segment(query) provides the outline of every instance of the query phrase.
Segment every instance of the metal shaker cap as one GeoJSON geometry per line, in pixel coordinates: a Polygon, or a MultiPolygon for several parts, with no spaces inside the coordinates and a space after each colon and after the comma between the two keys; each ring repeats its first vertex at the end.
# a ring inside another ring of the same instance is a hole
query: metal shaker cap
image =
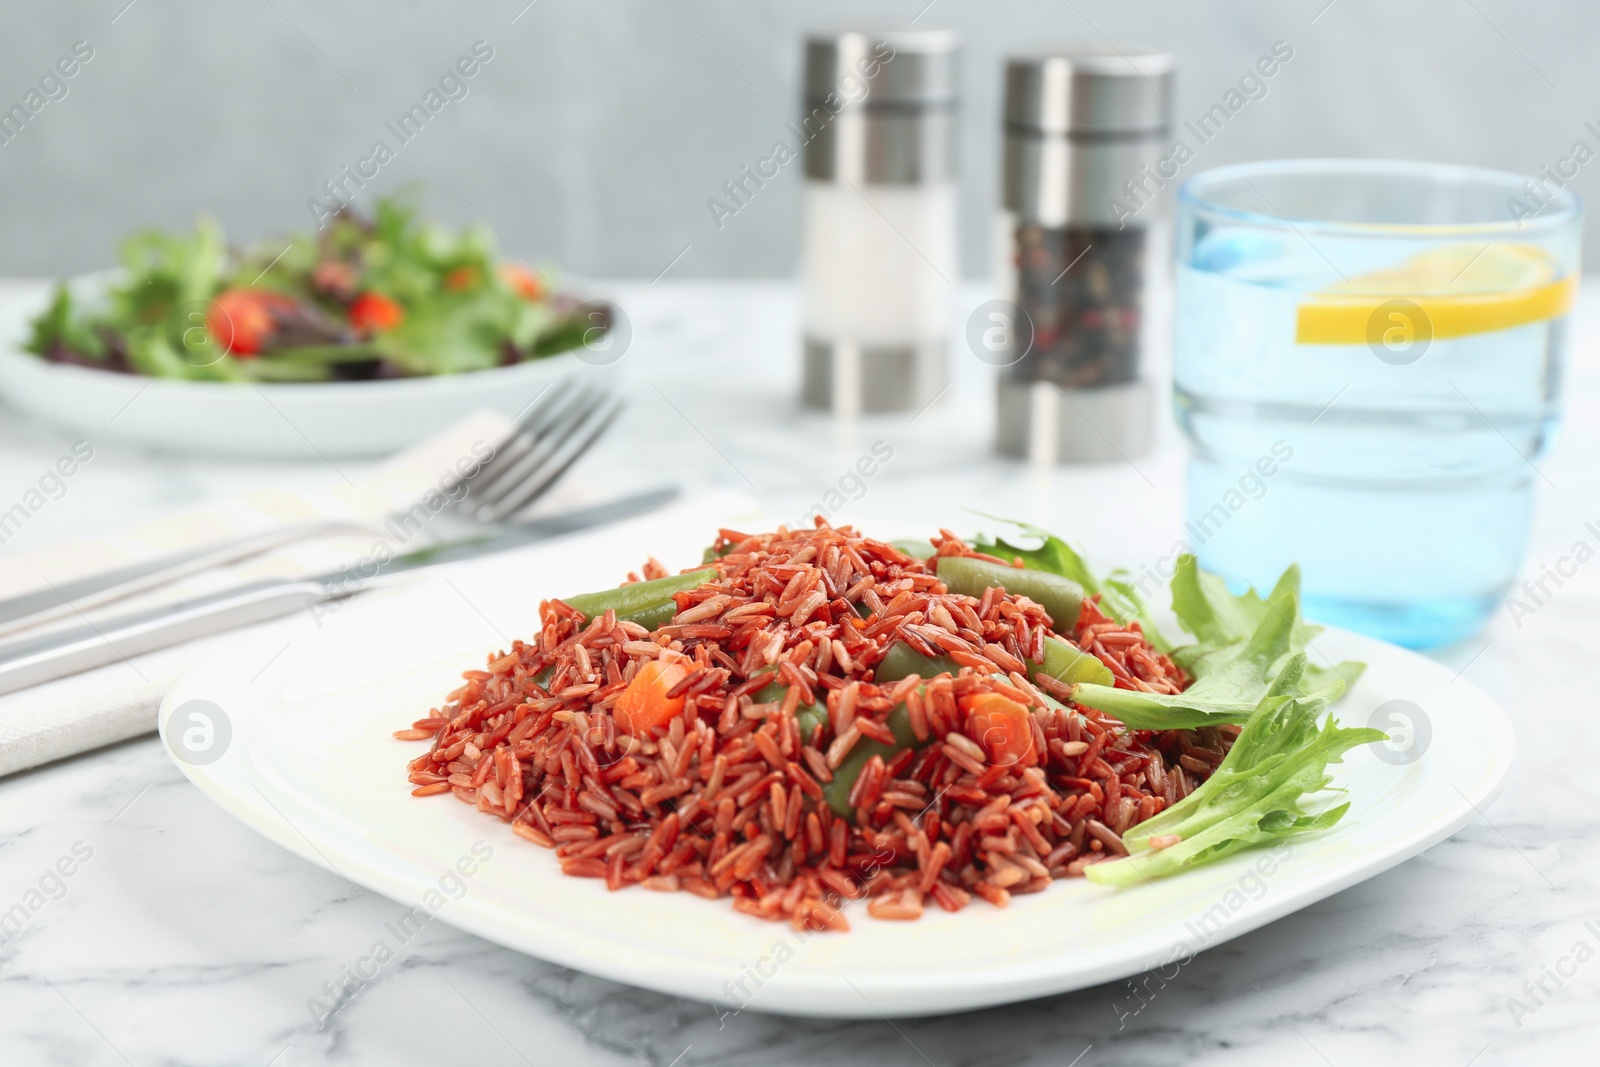
{"type": "Polygon", "coordinates": [[[959,39],[953,30],[904,28],[853,30],[813,34],[807,38],[805,53],[805,96],[809,103],[823,103],[832,93],[845,108],[874,109],[913,106],[950,106],[958,96],[957,60],[959,39]]]}
{"type": "MultiPolygon", "coordinates": [[[[1170,54],[1155,52],[1121,53],[1092,50],[1012,58],[1007,64],[1004,115],[1002,202],[1022,220],[1052,227],[1069,224],[1123,227],[1130,223],[1117,206],[1117,197],[1128,197],[1127,182],[1146,182],[1145,176],[1159,161],[1170,124],[1175,64],[1170,54]]],[[[1141,212],[1131,224],[1143,226],[1165,211],[1165,197],[1160,197],[1153,210],[1141,212]]]]}
{"type": "Polygon", "coordinates": [[[847,30],[808,37],[805,49],[805,93],[801,118],[794,130],[804,144],[805,174],[813,180],[889,185],[916,185],[950,181],[956,172],[956,107],[958,95],[958,38],[954,31],[943,29],[847,30]]]}
{"type": "Polygon", "coordinates": [[[1158,52],[1125,53],[1088,51],[1017,57],[1006,63],[1004,120],[1008,126],[1046,134],[1077,134],[1159,132],[1169,125],[1172,108],[1174,60],[1169,54],[1158,52]]]}

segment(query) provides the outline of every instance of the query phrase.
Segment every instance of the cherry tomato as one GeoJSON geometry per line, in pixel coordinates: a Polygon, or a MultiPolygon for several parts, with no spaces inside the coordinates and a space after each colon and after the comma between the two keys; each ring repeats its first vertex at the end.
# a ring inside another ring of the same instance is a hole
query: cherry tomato
{"type": "Polygon", "coordinates": [[[404,318],[404,309],[392,299],[374,291],[367,291],[358,295],[349,307],[348,316],[352,327],[365,332],[375,332],[392,329],[399,325],[404,318]]]}
{"type": "Polygon", "coordinates": [[[226,290],[213,299],[206,316],[207,328],[215,342],[227,352],[239,357],[251,357],[259,354],[276,329],[278,316],[292,314],[296,305],[292,298],[273,291],[238,287],[226,290]]]}

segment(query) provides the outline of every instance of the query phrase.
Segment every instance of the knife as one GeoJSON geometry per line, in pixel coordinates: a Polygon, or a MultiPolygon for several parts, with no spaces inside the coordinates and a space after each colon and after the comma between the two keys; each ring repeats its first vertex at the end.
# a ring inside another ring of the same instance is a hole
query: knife
{"type": "Polygon", "coordinates": [[[498,531],[442,543],[381,561],[372,560],[310,578],[267,580],[144,611],[134,613],[56,633],[0,644],[0,695],[203,637],[345,600],[364,591],[408,580],[437,565],[495,554],[656,510],[677,497],[678,488],[669,487],[636,494],[603,504],[527,521],[498,531]]]}
{"type": "Polygon", "coordinates": [[[376,533],[374,524],[335,520],[289,525],[217,544],[210,544],[127,565],[36,591],[0,600],[0,636],[71,618],[93,609],[225,564],[234,563],[310,537],[342,533],[376,533]]]}

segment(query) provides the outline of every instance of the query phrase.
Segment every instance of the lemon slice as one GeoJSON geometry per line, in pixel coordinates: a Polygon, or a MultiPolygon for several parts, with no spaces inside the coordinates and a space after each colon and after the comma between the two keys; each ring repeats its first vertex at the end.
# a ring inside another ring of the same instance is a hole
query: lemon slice
{"type": "Polygon", "coordinates": [[[1545,251],[1531,246],[1457,244],[1424,251],[1400,266],[1354,277],[1311,296],[1297,307],[1296,342],[1302,344],[1369,344],[1389,323],[1395,310],[1406,316],[1420,337],[1449,338],[1502,330],[1563,315],[1570,309],[1576,289],[1577,276],[1562,277],[1558,265],[1545,251]]]}

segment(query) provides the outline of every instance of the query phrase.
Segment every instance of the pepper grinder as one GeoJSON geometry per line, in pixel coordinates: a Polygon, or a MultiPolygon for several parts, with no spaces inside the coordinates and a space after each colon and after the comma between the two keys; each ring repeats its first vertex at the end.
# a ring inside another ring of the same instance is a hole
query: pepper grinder
{"type": "Polygon", "coordinates": [[[998,387],[997,443],[1001,452],[1043,462],[1104,462],[1136,458],[1152,446],[1155,394],[1145,375],[1153,323],[1148,312],[1153,292],[1165,287],[1171,215],[1164,190],[1177,175],[1173,159],[1162,157],[1170,129],[1174,63],[1165,53],[1066,52],[1010,59],[1005,75],[1001,291],[1009,296],[1020,331],[1031,329],[1031,345],[1002,371],[998,387]]]}
{"type": "Polygon", "coordinates": [[[957,38],[953,31],[933,29],[852,30],[808,37],[805,48],[805,96],[799,134],[804,141],[803,316],[802,403],[847,417],[863,412],[919,410],[943,393],[948,381],[949,313],[952,285],[957,277],[956,182],[957,38]]]}

